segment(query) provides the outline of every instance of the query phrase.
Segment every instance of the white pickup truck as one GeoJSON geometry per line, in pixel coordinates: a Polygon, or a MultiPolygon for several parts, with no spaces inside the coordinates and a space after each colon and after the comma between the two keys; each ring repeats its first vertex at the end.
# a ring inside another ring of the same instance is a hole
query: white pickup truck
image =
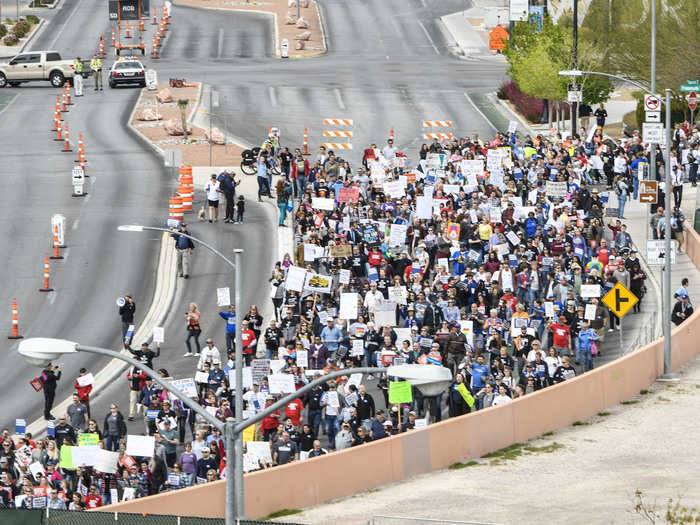
{"type": "Polygon", "coordinates": [[[62,87],[68,79],[74,76],[73,60],[62,60],[60,54],[54,51],[33,51],[19,54],[6,62],[0,62],[0,88],[11,86],[17,86],[23,83],[33,81],[49,81],[53,87],[62,87]]]}

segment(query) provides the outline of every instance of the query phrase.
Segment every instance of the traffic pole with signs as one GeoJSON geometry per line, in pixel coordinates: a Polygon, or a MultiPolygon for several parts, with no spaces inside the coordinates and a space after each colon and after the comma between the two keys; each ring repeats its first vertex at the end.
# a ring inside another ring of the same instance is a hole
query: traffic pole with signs
{"type": "Polygon", "coordinates": [[[658,196],[658,182],[655,180],[639,180],[639,202],[641,203],[653,205],[653,204],[657,204],[658,196]]]}
{"type": "Polygon", "coordinates": [[[85,179],[84,170],[79,166],[75,166],[72,170],[72,182],[73,190],[72,197],[83,197],[87,195],[87,192],[84,191],[84,183],[85,179]]]}
{"type": "Polygon", "coordinates": [[[602,298],[602,302],[619,318],[619,341],[620,347],[622,350],[622,320],[639,301],[637,297],[621,283],[617,282],[613,288],[602,298]]]}

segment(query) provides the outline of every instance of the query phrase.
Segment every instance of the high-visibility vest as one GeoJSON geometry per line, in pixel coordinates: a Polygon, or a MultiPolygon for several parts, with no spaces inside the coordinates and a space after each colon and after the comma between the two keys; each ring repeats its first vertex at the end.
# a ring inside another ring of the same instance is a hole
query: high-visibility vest
{"type": "Polygon", "coordinates": [[[97,58],[93,58],[91,61],[90,66],[92,70],[97,70],[101,69],[101,59],[97,58]]]}
{"type": "Polygon", "coordinates": [[[83,66],[82,61],[78,60],[77,60],[75,62],[75,72],[78,73],[82,73],[83,66]]]}

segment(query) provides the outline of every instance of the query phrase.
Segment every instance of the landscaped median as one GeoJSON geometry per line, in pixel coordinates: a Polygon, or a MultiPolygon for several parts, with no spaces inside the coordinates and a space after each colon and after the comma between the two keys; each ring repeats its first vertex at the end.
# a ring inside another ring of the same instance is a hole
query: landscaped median
{"type": "Polygon", "coordinates": [[[289,44],[289,58],[305,58],[320,55],[327,51],[324,31],[318,4],[316,0],[265,0],[260,1],[230,0],[173,0],[174,5],[214,9],[220,9],[261,13],[273,16],[275,28],[275,50],[277,57],[281,56],[280,43],[286,39],[289,44]],[[299,5],[300,17],[297,21],[297,1],[299,5]]]}
{"type": "Polygon", "coordinates": [[[239,166],[242,148],[227,140],[225,134],[216,128],[212,128],[212,145],[209,141],[209,130],[192,124],[196,111],[203,111],[199,104],[202,88],[201,82],[187,83],[184,88],[170,87],[168,83],[162,82],[155,91],[143,88],[130,119],[130,125],[148,141],[159,152],[179,148],[183,153],[183,164],[195,166],[239,166]],[[183,113],[187,131],[186,140],[183,131],[183,113]],[[210,148],[213,161],[210,163],[210,148]]]}

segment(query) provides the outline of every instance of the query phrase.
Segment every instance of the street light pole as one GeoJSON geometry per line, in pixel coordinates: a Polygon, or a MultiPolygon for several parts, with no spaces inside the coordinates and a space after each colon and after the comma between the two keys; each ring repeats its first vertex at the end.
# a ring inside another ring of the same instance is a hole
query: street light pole
{"type": "MultiPolygon", "coordinates": [[[[121,231],[159,231],[181,235],[206,248],[226,262],[234,271],[234,306],[236,318],[235,327],[235,356],[234,360],[236,385],[235,403],[234,407],[237,420],[242,419],[243,406],[241,393],[242,389],[242,350],[240,320],[240,291],[242,286],[241,261],[242,249],[233,249],[235,263],[229,260],[223,253],[200,239],[190,235],[179,232],[174,232],[166,228],[137,225],[125,225],[117,227],[121,231]]],[[[244,510],[243,491],[242,444],[242,435],[234,433],[234,423],[228,422],[223,425],[221,430],[226,442],[227,459],[226,466],[226,506],[225,511],[226,525],[233,525],[237,519],[242,519],[244,510]],[[234,487],[234,483],[238,483],[238,487],[234,487]]]]}
{"type": "MultiPolygon", "coordinates": [[[[651,72],[650,85],[652,93],[656,93],[656,0],[652,0],[651,3],[651,72]]],[[[650,143],[650,180],[656,180],[656,143],[650,143]]]]}
{"type": "MultiPolygon", "coordinates": [[[[577,70],[578,64],[577,65],[578,38],[578,0],[573,0],[573,68],[577,70]]],[[[578,101],[571,102],[571,139],[573,142],[573,138],[576,133],[577,123],[578,101]]],[[[577,85],[576,88],[580,88],[583,87],[577,85]]],[[[575,89],[578,93],[579,89],[575,89]]]]}
{"type": "Polygon", "coordinates": [[[671,131],[671,89],[665,89],[666,99],[666,122],[665,126],[666,148],[665,177],[665,239],[664,250],[665,252],[664,293],[663,301],[664,305],[663,329],[664,337],[664,373],[662,378],[668,379],[672,379],[671,346],[671,311],[672,307],[671,302],[671,235],[671,131]]]}

